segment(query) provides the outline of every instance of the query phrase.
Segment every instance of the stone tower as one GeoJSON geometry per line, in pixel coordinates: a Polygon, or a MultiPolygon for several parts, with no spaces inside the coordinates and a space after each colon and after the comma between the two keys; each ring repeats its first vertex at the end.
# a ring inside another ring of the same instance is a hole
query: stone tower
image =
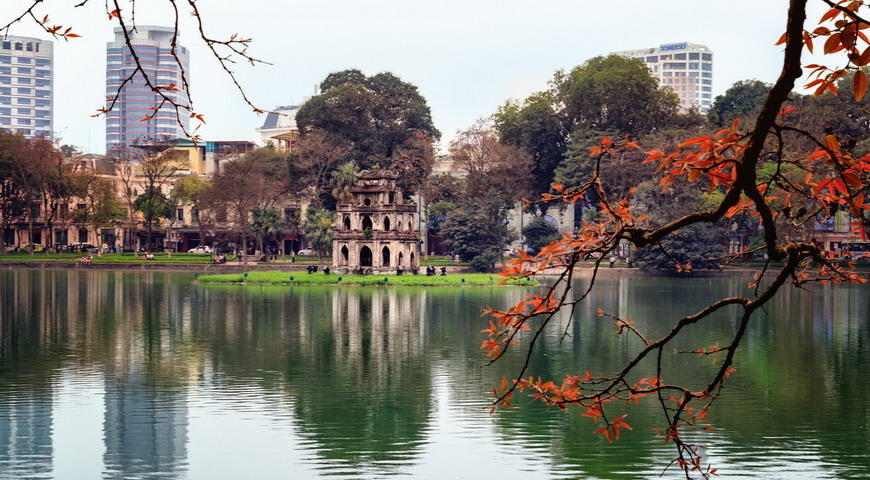
{"type": "Polygon", "coordinates": [[[401,191],[396,186],[397,174],[386,170],[374,170],[358,172],[356,184],[350,189],[350,199],[338,203],[334,228],[333,251],[333,267],[337,272],[348,273],[359,267],[368,272],[376,274],[394,273],[399,265],[406,271],[419,265],[420,240],[417,222],[417,207],[415,203],[404,199],[401,191]]]}

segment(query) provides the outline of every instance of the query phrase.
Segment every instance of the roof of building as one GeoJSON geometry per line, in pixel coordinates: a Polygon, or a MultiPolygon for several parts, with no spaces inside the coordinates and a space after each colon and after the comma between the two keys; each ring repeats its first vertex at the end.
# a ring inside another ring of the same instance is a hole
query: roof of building
{"type": "Polygon", "coordinates": [[[291,105],[289,106],[279,106],[267,114],[263,124],[258,130],[263,130],[283,128],[296,129],[296,114],[302,105],[291,105]]]}
{"type": "Polygon", "coordinates": [[[374,169],[372,170],[364,170],[357,173],[357,177],[361,179],[390,179],[394,180],[398,178],[398,174],[396,172],[386,169],[374,169]]]}

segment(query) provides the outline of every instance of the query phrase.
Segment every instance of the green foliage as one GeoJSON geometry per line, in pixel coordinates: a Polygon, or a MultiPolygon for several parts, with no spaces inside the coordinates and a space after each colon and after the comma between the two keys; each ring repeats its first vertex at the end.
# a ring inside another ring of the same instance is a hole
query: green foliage
{"type": "MultiPolygon", "coordinates": [[[[501,276],[477,273],[438,275],[434,276],[418,275],[343,275],[332,274],[328,275],[316,274],[310,275],[300,272],[253,271],[246,274],[226,274],[202,275],[197,278],[197,282],[201,284],[241,283],[279,285],[309,285],[388,286],[498,286],[505,279],[501,276]],[[385,283],[384,277],[389,278],[385,283]]],[[[517,279],[508,282],[504,285],[536,285],[535,279],[517,279]]]]}
{"type": "Polygon", "coordinates": [[[712,259],[720,257],[726,253],[724,239],[721,228],[709,225],[695,224],[681,230],[679,234],[669,236],[661,241],[661,246],[655,245],[637,251],[634,258],[640,269],[665,271],[674,273],[678,272],[677,263],[684,265],[690,265],[692,269],[713,269],[718,267],[718,262],[712,259]],[[667,251],[666,255],[662,250],[667,251]]]}
{"type": "MultiPolygon", "coordinates": [[[[668,236],[660,242],[662,247],[654,245],[635,252],[634,258],[641,269],[677,272],[677,262],[681,265],[691,265],[691,269],[705,269],[716,268],[718,263],[714,258],[720,257],[726,253],[727,247],[726,230],[723,222],[714,224],[696,224],[680,230],[679,234],[668,236]]],[[[713,201],[709,195],[697,185],[684,182],[674,182],[667,191],[662,191],[656,181],[648,181],[639,185],[634,200],[634,208],[638,215],[648,217],[647,222],[656,227],[694,211],[713,201]]]]}
{"type": "Polygon", "coordinates": [[[474,271],[481,272],[491,272],[495,270],[496,264],[501,258],[502,250],[494,247],[489,247],[485,249],[478,255],[471,259],[469,264],[474,271]]]}
{"type": "Polygon", "coordinates": [[[543,217],[536,217],[531,221],[522,229],[522,233],[529,251],[533,253],[540,251],[543,247],[560,238],[558,229],[549,222],[543,217]]]}
{"type": "Polygon", "coordinates": [[[570,130],[557,109],[556,100],[551,92],[542,92],[530,96],[521,103],[511,101],[500,107],[494,116],[495,126],[503,142],[523,148],[533,156],[534,163],[532,169],[533,181],[532,190],[537,194],[548,191],[552,182],[555,168],[561,161],[567,145],[567,135],[570,130]]]}
{"type": "Polygon", "coordinates": [[[567,73],[560,71],[555,74],[548,91],[536,93],[520,103],[510,102],[502,106],[494,116],[497,131],[505,143],[522,147],[534,156],[534,192],[539,193],[548,191],[557,167],[561,162],[568,147],[570,134],[578,130],[589,132],[612,132],[616,135],[639,135],[681,121],[677,115],[678,99],[673,92],[660,86],[642,62],[616,55],[591,59],[567,73]]]}
{"type": "Polygon", "coordinates": [[[356,181],[357,166],[355,162],[351,161],[340,165],[337,169],[332,172],[332,185],[333,183],[332,193],[333,197],[340,201],[347,201],[350,197],[350,191],[356,181]]]}
{"type": "Polygon", "coordinates": [[[449,218],[443,222],[439,233],[450,250],[465,262],[474,262],[478,267],[489,265],[489,267],[481,268],[485,271],[492,267],[493,251],[498,255],[504,250],[508,235],[506,224],[500,217],[494,217],[484,214],[487,210],[484,204],[494,201],[490,199],[481,199],[480,202],[472,202],[464,203],[452,211],[449,218]]]}
{"type": "Polygon", "coordinates": [[[168,198],[164,194],[158,190],[147,190],[135,199],[134,206],[135,210],[141,212],[146,222],[156,222],[163,218],[168,218],[171,214],[171,205],[168,198]]]}
{"type": "Polygon", "coordinates": [[[257,238],[261,252],[264,248],[264,242],[281,234],[285,226],[285,222],[277,208],[271,207],[256,207],[252,212],[252,218],[251,227],[254,234],[257,238]]]}
{"type": "Polygon", "coordinates": [[[722,95],[717,96],[708,113],[708,120],[714,126],[730,126],[735,118],[740,118],[745,121],[749,115],[757,113],[769,93],[771,85],[758,80],[743,80],[735,83],[722,95]]]}
{"type": "Polygon", "coordinates": [[[564,113],[570,122],[571,129],[578,128],[605,131],[614,131],[626,134],[639,134],[648,132],[665,125],[676,115],[679,105],[678,97],[669,89],[660,86],[642,61],[612,54],[605,57],[600,56],[591,59],[567,73],[557,72],[553,82],[557,93],[556,97],[565,107],[564,113]]]}
{"type": "Polygon", "coordinates": [[[350,156],[358,161],[361,169],[368,169],[378,165],[386,167],[386,162],[393,157],[394,152],[413,137],[415,131],[423,132],[430,139],[438,139],[440,134],[433,124],[429,107],[415,86],[390,73],[380,73],[369,77],[357,70],[346,70],[328,75],[320,86],[321,93],[309,99],[299,110],[296,119],[303,136],[316,130],[324,131],[339,141],[351,144],[353,152],[350,156]]]}
{"type": "Polygon", "coordinates": [[[334,212],[314,207],[309,207],[306,212],[301,227],[312,248],[317,252],[319,256],[330,255],[333,236],[333,230],[334,212]]]}

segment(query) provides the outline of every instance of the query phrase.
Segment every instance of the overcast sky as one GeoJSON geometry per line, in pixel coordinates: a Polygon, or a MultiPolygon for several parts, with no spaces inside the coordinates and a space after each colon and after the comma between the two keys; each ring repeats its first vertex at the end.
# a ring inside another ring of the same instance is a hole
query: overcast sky
{"type": "MultiPolygon", "coordinates": [[[[542,89],[557,69],[569,69],[594,56],[618,50],[652,47],[663,43],[690,42],[705,44],[714,51],[714,94],[720,94],[735,81],[754,77],[771,83],[779,73],[782,48],[772,45],[784,30],[787,0],[678,1],[506,0],[441,0],[434,2],[387,0],[200,0],[208,34],[219,37],[236,33],[254,38],[250,52],[274,65],[238,66],[240,80],[258,106],[266,109],[303,101],[328,72],[357,67],[368,75],[387,70],[418,86],[429,103],[436,126],[444,134],[443,144],[478,118],[492,114],[507,98],[520,98],[542,89]]],[[[51,22],[71,26],[84,37],[55,43],[55,130],[62,140],[94,153],[104,152],[104,119],[89,117],[101,105],[105,82],[105,44],[112,39],[112,27],[102,8],[104,2],[92,1],[83,8],[72,8],[73,0],[47,0],[40,14],[50,14],[51,22]]],[[[264,120],[246,107],[186,20],[181,26],[181,42],[190,49],[194,99],[208,122],[201,135],[206,140],[256,140],[255,128],[264,120]]],[[[161,0],[138,1],[137,23],[167,25],[172,22],[161,0]]],[[[5,22],[31,0],[1,0],[0,18],[5,22]]],[[[45,37],[31,22],[13,27],[11,34],[45,37]]],[[[809,18],[817,19],[822,10],[816,5],[809,18]]]]}

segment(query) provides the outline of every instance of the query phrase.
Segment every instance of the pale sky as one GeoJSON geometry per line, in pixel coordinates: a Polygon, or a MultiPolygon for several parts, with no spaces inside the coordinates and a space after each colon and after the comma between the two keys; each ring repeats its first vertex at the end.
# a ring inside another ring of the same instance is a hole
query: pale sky
{"type": "MultiPolygon", "coordinates": [[[[253,100],[263,109],[301,102],[328,73],[354,67],[369,75],[387,70],[418,86],[431,108],[435,125],[443,133],[442,144],[481,117],[490,115],[508,98],[520,98],[544,88],[556,69],[570,69],[589,58],[618,50],[652,47],[664,43],[687,42],[705,44],[714,51],[714,96],[725,91],[735,81],[752,78],[773,82],[780,70],[781,48],[773,45],[784,30],[787,0],[677,1],[626,0],[621,2],[581,0],[442,0],[435,2],[388,0],[247,0],[241,1],[199,0],[209,35],[225,38],[234,33],[253,38],[250,52],[274,65],[237,66],[239,78],[253,100]]],[[[71,143],[90,153],[104,152],[104,119],[89,117],[102,105],[105,80],[105,44],[114,37],[101,0],[77,9],[70,7],[78,0],[47,0],[39,12],[50,15],[51,22],[71,27],[84,37],[55,43],[55,130],[64,143],[71,143]]],[[[264,120],[247,107],[194,32],[188,17],[181,27],[181,43],[190,49],[193,96],[208,123],[201,132],[205,140],[257,140],[255,130],[264,120]]],[[[171,19],[161,0],[138,1],[137,23],[169,26],[171,19]]],[[[19,11],[31,0],[1,0],[0,13],[2,24],[19,11]]],[[[12,28],[13,35],[47,37],[31,21],[12,28]]],[[[808,18],[817,19],[823,11],[818,1],[808,18]]]]}

